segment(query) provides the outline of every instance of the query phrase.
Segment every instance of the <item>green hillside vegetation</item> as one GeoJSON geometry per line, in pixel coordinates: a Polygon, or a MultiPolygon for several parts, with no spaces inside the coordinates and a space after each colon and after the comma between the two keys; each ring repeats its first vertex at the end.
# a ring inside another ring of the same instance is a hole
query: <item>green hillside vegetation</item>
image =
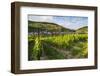
{"type": "Polygon", "coordinates": [[[88,26],[83,26],[85,27],[82,27],[76,30],[76,33],[84,33],[82,34],[86,33],[87,35],[88,31],[88,26]]]}
{"type": "Polygon", "coordinates": [[[28,25],[29,23],[28,28],[29,32],[33,32],[36,31],[34,32],[39,31],[37,32],[41,31],[42,33],[42,31],[53,32],[75,32],[75,30],[72,30],[64,27],[55,23],[45,22],[38,22],[32,21],[28,21],[28,25]]]}

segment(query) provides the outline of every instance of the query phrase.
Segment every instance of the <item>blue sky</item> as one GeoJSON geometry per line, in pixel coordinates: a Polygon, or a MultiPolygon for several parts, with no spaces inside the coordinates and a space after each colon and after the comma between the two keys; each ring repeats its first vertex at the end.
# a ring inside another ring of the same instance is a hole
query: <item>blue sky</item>
{"type": "Polygon", "coordinates": [[[28,15],[28,20],[33,21],[46,22],[50,22],[58,24],[64,27],[72,29],[76,29],[86,26],[88,26],[88,17],[74,16],[45,16],[39,15],[41,16],[37,15],[28,15]]]}

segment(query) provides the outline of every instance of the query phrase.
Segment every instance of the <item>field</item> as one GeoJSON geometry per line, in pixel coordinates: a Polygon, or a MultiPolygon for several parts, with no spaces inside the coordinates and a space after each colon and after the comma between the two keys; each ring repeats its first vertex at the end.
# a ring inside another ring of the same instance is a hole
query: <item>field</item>
{"type": "Polygon", "coordinates": [[[86,17],[67,16],[39,16],[29,15],[28,20],[28,59],[29,61],[34,60],[48,60],[65,59],[78,59],[87,58],[88,56],[88,18],[86,17]]]}
{"type": "Polygon", "coordinates": [[[28,51],[29,49],[28,53],[29,51],[28,55],[28,57],[29,55],[28,60],[46,60],[50,59],[48,60],[59,59],[70,59],[83,58],[87,58],[88,54],[88,49],[87,51],[88,45],[87,41],[88,37],[88,34],[66,34],[62,35],[51,35],[53,36],[49,35],[50,36],[42,35],[29,35],[28,38],[28,46],[29,44],[28,51]]]}

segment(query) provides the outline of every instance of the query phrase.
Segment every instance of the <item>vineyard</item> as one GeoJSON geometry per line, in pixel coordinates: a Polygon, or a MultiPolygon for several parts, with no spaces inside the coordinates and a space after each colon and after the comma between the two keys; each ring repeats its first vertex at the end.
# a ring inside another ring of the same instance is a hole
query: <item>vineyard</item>
{"type": "Polygon", "coordinates": [[[47,22],[30,21],[28,21],[28,60],[45,60],[66,59],[72,59],[83,58],[87,58],[88,56],[88,26],[81,27],[77,29],[70,29],[66,27],[64,27],[61,25],[55,23],[47,22]]]}
{"type": "Polygon", "coordinates": [[[88,47],[88,42],[87,44],[88,35],[86,34],[65,34],[63,35],[56,35],[50,36],[52,35],[47,36],[43,35],[29,35],[28,38],[28,46],[29,44],[28,48],[29,52],[28,50],[28,60],[46,60],[51,59],[49,60],[56,59],[69,59],[82,58],[86,58],[88,55],[88,49],[87,51],[88,47]]]}

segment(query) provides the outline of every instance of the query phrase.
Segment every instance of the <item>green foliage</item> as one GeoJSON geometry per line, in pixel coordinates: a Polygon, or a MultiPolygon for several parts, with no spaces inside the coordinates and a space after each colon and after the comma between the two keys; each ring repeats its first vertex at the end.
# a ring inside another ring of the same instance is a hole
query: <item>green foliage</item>
{"type": "Polygon", "coordinates": [[[44,49],[46,56],[47,54],[48,59],[64,59],[64,55],[63,54],[59,52],[55,49],[47,44],[44,44],[44,49]]]}
{"type": "Polygon", "coordinates": [[[28,46],[32,48],[29,48],[29,52],[30,54],[30,49],[32,54],[29,55],[29,57],[30,59],[28,60],[41,60],[42,52],[43,50],[46,56],[46,59],[60,59],[75,58],[84,58],[88,56],[88,52],[87,47],[88,49],[87,45],[87,41],[88,37],[87,34],[65,34],[67,35],[52,36],[36,36],[32,37],[32,36],[33,35],[29,36],[29,42],[32,41],[34,42],[32,44],[34,45],[30,45],[28,46]]]}
{"type": "Polygon", "coordinates": [[[34,46],[32,50],[32,58],[35,60],[40,60],[40,59],[42,48],[40,37],[39,39],[38,36],[35,40],[35,42],[34,46]]]}

